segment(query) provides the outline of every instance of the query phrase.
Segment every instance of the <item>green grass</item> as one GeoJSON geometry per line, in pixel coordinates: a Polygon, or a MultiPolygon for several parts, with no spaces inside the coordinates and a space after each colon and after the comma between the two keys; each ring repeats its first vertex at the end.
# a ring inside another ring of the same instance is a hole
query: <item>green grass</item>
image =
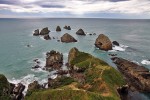
{"type": "Polygon", "coordinates": [[[77,65],[75,66],[81,68],[85,69],[83,73],[85,76],[85,83],[80,84],[80,83],[74,81],[72,78],[66,78],[66,77],[59,79],[59,82],[62,84],[56,84],[56,87],[54,84],[54,88],[50,89],[42,90],[31,91],[26,97],[26,100],[68,100],[120,100],[120,98],[118,95],[116,88],[125,84],[127,83],[124,80],[122,75],[116,70],[105,62],[99,59],[94,57],[87,53],[81,52],[76,52],[76,56],[70,61],[71,65],[77,65]],[[74,85],[73,84],[73,82],[77,84],[75,85],[74,85]],[[73,85],[71,88],[70,85],[72,86],[73,85]]]}

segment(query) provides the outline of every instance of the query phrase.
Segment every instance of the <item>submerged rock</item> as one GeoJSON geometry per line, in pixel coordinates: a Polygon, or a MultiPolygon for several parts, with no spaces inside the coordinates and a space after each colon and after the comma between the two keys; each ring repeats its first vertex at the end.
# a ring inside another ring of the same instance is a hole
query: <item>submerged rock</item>
{"type": "Polygon", "coordinates": [[[48,35],[44,35],[44,39],[47,40],[51,40],[51,37],[48,35]]]}
{"type": "Polygon", "coordinates": [[[117,41],[113,41],[112,44],[118,46],[119,46],[119,43],[117,41]]]}
{"type": "Polygon", "coordinates": [[[40,35],[39,30],[40,29],[38,29],[34,31],[33,35],[36,36],[40,35]]]}
{"type": "Polygon", "coordinates": [[[57,32],[61,31],[61,30],[60,26],[57,26],[56,29],[57,32]]]}
{"type": "Polygon", "coordinates": [[[111,59],[113,60],[113,61],[117,66],[118,68],[124,76],[125,76],[128,83],[128,84],[132,86],[136,89],[140,91],[146,92],[150,92],[150,73],[148,69],[135,63],[129,61],[121,58],[115,57],[111,59]]]}
{"type": "Polygon", "coordinates": [[[61,38],[61,42],[69,43],[72,42],[77,42],[77,40],[69,34],[67,33],[65,33],[61,38]]]}
{"type": "Polygon", "coordinates": [[[100,49],[102,50],[109,51],[107,50],[112,50],[112,44],[109,38],[103,34],[100,34],[96,40],[95,42],[95,46],[100,49]]]}
{"type": "Polygon", "coordinates": [[[46,66],[45,66],[47,70],[52,69],[60,69],[63,64],[63,54],[60,53],[53,50],[49,52],[47,52],[46,56],[47,54],[46,61],[46,66]]]}
{"type": "Polygon", "coordinates": [[[40,35],[45,35],[49,34],[50,30],[49,31],[48,27],[44,28],[43,28],[40,33],[40,35]]]}
{"type": "Polygon", "coordinates": [[[78,35],[84,35],[85,36],[86,35],[84,31],[82,30],[84,29],[80,29],[75,33],[78,35]]]}

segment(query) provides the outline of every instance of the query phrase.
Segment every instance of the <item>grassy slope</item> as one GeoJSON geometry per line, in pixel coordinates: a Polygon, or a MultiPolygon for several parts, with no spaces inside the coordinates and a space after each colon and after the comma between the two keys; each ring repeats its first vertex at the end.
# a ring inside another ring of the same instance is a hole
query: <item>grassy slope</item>
{"type": "Polygon", "coordinates": [[[116,91],[116,87],[121,86],[126,83],[125,82],[121,74],[113,68],[103,61],[92,56],[86,53],[82,52],[78,52],[77,56],[73,59],[72,58],[71,64],[81,68],[85,68],[86,69],[84,73],[85,77],[85,83],[83,84],[81,84],[77,82],[69,81],[71,82],[63,86],[61,85],[55,89],[37,90],[27,95],[26,98],[28,100],[118,100],[120,99],[116,91]]]}

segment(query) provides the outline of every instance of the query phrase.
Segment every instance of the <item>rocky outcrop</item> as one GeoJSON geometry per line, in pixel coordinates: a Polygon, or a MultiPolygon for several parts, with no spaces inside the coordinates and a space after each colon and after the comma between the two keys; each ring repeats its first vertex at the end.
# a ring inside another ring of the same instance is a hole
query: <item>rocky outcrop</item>
{"type": "Polygon", "coordinates": [[[41,87],[38,82],[39,81],[34,81],[34,82],[29,84],[28,87],[28,91],[40,89],[41,87]]]}
{"type": "Polygon", "coordinates": [[[60,32],[61,30],[60,26],[57,26],[56,29],[57,32],[60,32]]]}
{"type": "Polygon", "coordinates": [[[69,51],[68,60],[68,66],[71,66],[72,65],[72,61],[77,55],[79,51],[78,50],[75,46],[74,48],[73,48],[69,51]]]}
{"type": "Polygon", "coordinates": [[[64,29],[71,30],[71,27],[69,26],[65,26],[64,29]]]}
{"type": "Polygon", "coordinates": [[[40,29],[38,29],[34,31],[33,35],[36,36],[40,35],[39,30],[40,29]]]}
{"type": "Polygon", "coordinates": [[[109,51],[107,50],[112,50],[112,44],[109,38],[103,34],[100,34],[96,40],[95,42],[95,46],[100,49],[102,50],[109,51]]]}
{"type": "Polygon", "coordinates": [[[22,92],[24,91],[25,87],[22,83],[18,83],[14,89],[13,90],[14,95],[15,94],[14,98],[15,96],[16,100],[22,100],[23,97],[24,99],[24,96],[22,92]]]}
{"type": "Polygon", "coordinates": [[[119,43],[117,41],[113,41],[112,44],[118,46],[119,46],[119,43]]]}
{"type": "Polygon", "coordinates": [[[13,84],[8,82],[6,77],[4,75],[0,74],[0,100],[21,100],[25,97],[24,96],[22,92],[24,91],[25,87],[24,85],[20,83],[16,84],[13,84]]]}
{"type": "Polygon", "coordinates": [[[140,91],[149,92],[150,92],[150,73],[148,69],[142,66],[138,65],[137,64],[121,58],[115,57],[111,59],[113,60],[113,61],[117,66],[118,68],[121,72],[126,78],[126,79],[129,84],[130,85],[136,89],[140,91]]]}
{"type": "Polygon", "coordinates": [[[49,34],[50,30],[49,31],[48,27],[44,28],[43,28],[40,33],[40,35],[45,35],[49,34]]]}
{"type": "Polygon", "coordinates": [[[47,54],[46,61],[46,66],[45,66],[47,70],[52,69],[60,69],[63,64],[63,54],[60,53],[53,50],[49,52],[47,52],[46,56],[47,54]]]}
{"type": "Polygon", "coordinates": [[[77,42],[77,41],[74,37],[67,33],[65,33],[61,38],[61,42],[69,43],[72,42],[77,42]]]}
{"type": "Polygon", "coordinates": [[[75,33],[78,35],[84,35],[85,36],[86,35],[84,31],[82,30],[84,29],[80,29],[75,33]]]}
{"type": "Polygon", "coordinates": [[[44,35],[43,39],[44,38],[46,40],[51,40],[51,37],[48,35],[44,35]]]}

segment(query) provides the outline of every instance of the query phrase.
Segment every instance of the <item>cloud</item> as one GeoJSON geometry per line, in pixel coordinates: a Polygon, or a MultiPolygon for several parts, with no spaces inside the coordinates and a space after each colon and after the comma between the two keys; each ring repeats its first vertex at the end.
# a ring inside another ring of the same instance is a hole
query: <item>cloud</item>
{"type": "Polygon", "coordinates": [[[15,13],[41,13],[45,14],[46,13],[48,14],[57,12],[62,14],[63,13],[69,13],[73,15],[77,15],[80,16],[84,15],[88,15],[92,13],[98,14],[105,13],[111,14],[115,13],[120,14],[126,14],[139,15],[146,14],[150,15],[150,0],[112,0],[60,0],[21,0],[1,0],[0,3],[0,10],[8,10],[15,13]]]}

